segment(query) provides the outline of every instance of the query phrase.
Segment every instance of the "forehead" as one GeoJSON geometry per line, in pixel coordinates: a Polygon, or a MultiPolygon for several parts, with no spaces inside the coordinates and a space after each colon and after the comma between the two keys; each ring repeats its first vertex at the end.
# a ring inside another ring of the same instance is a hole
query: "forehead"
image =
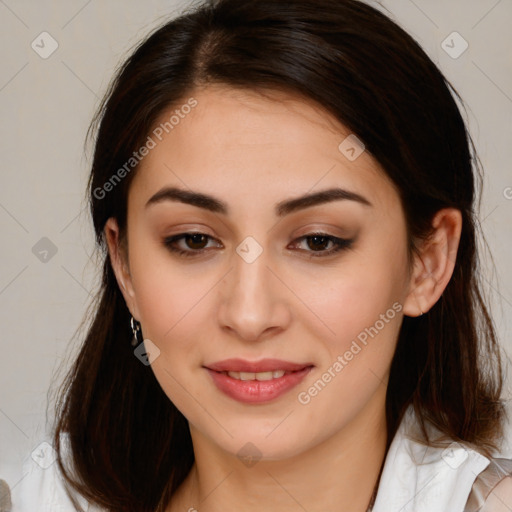
{"type": "Polygon", "coordinates": [[[174,185],[215,194],[231,202],[242,201],[248,207],[252,202],[268,202],[274,204],[286,198],[333,186],[339,186],[362,194],[379,208],[386,209],[397,205],[398,195],[391,181],[367,151],[363,151],[359,156],[360,148],[354,144],[351,132],[318,104],[298,96],[276,91],[257,92],[216,85],[192,91],[184,100],[162,113],[150,135],[155,145],[140,163],[130,189],[131,201],[140,205],[163,186],[174,185]],[[197,102],[193,108],[184,108],[191,97],[197,102]],[[355,150],[345,154],[347,146],[355,150]]]}

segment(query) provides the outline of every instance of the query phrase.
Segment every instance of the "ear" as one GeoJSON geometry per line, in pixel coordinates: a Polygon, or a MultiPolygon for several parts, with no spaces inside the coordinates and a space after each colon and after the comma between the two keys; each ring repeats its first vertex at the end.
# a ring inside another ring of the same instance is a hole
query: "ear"
{"type": "Polygon", "coordinates": [[[117,282],[125,300],[127,307],[134,318],[138,320],[140,317],[136,301],[136,296],[129,268],[127,250],[120,241],[118,224],[116,218],[112,217],[107,220],[104,229],[104,233],[108,248],[111,264],[116,277],[117,282]]]}
{"type": "Polygon", "coordinates": [[[433,232],[431,236],[422,243],[414,257],[415,261],[411,275],[408,294],[404,302],[404,315],[415,317],[427,312],[440,298],[452,276],[455,264],[462,226],[462,216],[460,210],[453,208],[446,208],[437,212],[432,221],[433,232]]]}

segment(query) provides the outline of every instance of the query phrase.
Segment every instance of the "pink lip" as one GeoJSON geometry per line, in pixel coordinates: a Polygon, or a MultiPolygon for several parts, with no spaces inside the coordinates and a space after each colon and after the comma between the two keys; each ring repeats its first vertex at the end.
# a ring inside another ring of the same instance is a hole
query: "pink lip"
{"type": "Polygon", "coordinates": [[[273,359],[265,359],[258,362],[251,362],[238,359],[230,359],[208,365],[207,370],[217,388],[231,398],[244,403],[262,403],[274,400],[299,384],[314,366],[310,363],[300,364],[273,359]],[[231,377],[225,373],[229,371],[238,372],[245,372],[258,373],[274,370],[282,370],[289,372],[279,378],[266,381],[259,381],[255,380],[243,381],[231,377]]]}

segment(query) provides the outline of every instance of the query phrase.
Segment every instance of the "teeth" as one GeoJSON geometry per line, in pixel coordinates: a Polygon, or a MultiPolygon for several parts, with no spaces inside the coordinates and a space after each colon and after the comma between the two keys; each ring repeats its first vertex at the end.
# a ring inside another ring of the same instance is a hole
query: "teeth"
{"type": "Polygon", "coordinates": [[[251,380],[266,381],[282,377],[287,373],[290,373],[282,370],[274,370],[276,371],[261,372],[257,373],[251,372],[227,372],[227,375],[235,379],[245,381],[251,380]]]}

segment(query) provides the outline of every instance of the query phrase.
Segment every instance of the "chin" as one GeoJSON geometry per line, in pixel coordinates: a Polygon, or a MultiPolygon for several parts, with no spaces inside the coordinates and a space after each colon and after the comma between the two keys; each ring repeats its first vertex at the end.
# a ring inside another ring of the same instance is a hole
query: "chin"
{"type": "Polygon", "coordinates": [[[278,420],[263,420],[247,419],[241,422],[239,416],[231,421],[224,420],[222,424],[223,428],[216,428],[212,432],[211,423],[203,429],[200,425],[194,429],[200,431],[202,436],[208,437],[210,441],[226,452],[238,458],[243,462],[247,460],[276,461],[289,459],[300,454],[316,444],[311,425],[306,422],[302,425],[295,423],[292,429],[284,427],[281,423],[286,416],[284,413],[278,420]]]}

